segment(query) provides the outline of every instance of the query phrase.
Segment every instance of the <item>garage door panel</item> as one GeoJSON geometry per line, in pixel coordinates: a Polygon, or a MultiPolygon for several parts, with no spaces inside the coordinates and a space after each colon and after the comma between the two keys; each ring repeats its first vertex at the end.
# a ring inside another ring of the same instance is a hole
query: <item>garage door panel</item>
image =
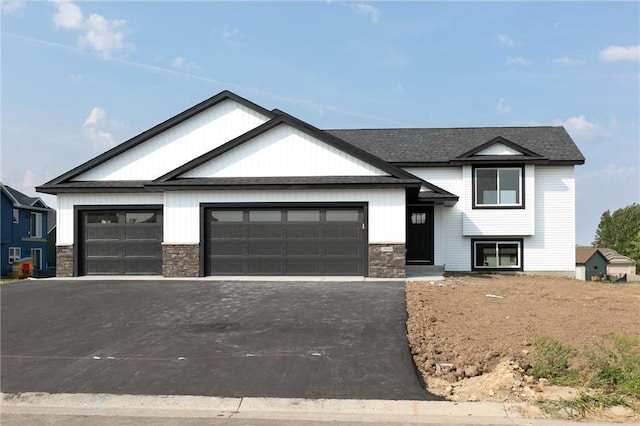
{"type": "Polygon", "coordinates": [[[118,243],[113,243],[98,242],[88,245],[85,253],[88,258],[105,257],[113,257],[117,258],[121,257],[125,255],[125,248],[122,244],[118,243]]]}
{"type": "Polygon", "coordinates": [[[125,263],[119,258],[90,258],[86,260],[86,270],[93,274],[106,275],[124,275],[126,270],[125,267],[125,263]]]}
{"type": "Polygon", "coordinates": [[[211,247],[211,254],[215,256],[242,256],[246,255],[246,244],[244,241],[224,240],[217,240],[217,243],[211,247]]]}
{"type": "Polygon", "coordinates": [[[356,257],[361,256],[360,244],[357,241],[346,240],[342,241],[327,241],[325,247],[325,254],[328,256],[351,256],[356,257]]]}
{"type": "Polygon", "coordinates": [[[235,207],[226,211],[222,207],[205,211],[206,224],[205,235],[205,273],[212,275],[364,275],[366,258],[366,232],[363,225],[365,219],[362,208],[341,209],[337,208],[267,208],[263,210],[256,208],[239,209],[235,207]]]}
{"type": "Polygon", "coordinates": [[[322,238],[322,226],[318,224],[316,225],[289,225],[286,230],[287,235],[287,239],[304,239],[304,240],[312,238],[322,238]]]}
{"type": "Polygon", "coordinates": [[[287,256],[293,257],[306,256],[321,256],[323,253],[323,242],[321,241],[307,240],[309,241],[302,240],[296,241],[289,240],[287,243],[287,251],[286,249],[287,256]]]}
{"type": "Polygon", "coordinates": [[[160,268],[161,270],[161,259],[141,258],[136,259],[127,259],[125,262],[125,274],[138,274],[142,275],[153,274],[160,268]]]}
{"type": "Polygon", "coordinates": [[[142,244],[137,242],[127,241],[125,245],[125,257],[146,257],[161,258],[162,253],[161,251],[161,247],[159,247],[155,244],[142,244]]]}
{"type": "Polygon", "coordinates": [[[324,275],[323,266],[323,262],[318,260],[308,259],[296,259],[295,261],[291,260],[287,261],[286,265],[287,269],[287,273],[291,275],[324,275]]]}
{"type": "Polygon", "coordinates": [[[248,273],[254,275],[284,275],[285,273],[283,269],[283,261],[279,258],[277,259],[272,259],[254,260],[252,259],[247,261],[248,273]]]}
{"type": "Polygon", "coordinates": [[[210,274],[215,275],[245,275],[245,271],[244,266],[245,262],[241,260],[228,260],[210,259],[210,274]]]}
{"type": "Polygon", "coordinates": [[[325,233],[325,238],[350,239],[357,239],[360,234],[361,226],[357,225],[350,224],[340,225],[331,224],[326,226],[325,233]]]}
{"type": "Polygon", "coordinates": [[[211,231],[209,234],[209,238],[240,239],[246,239],[248,236],[248,226],[244,225],[233,225],[224,223],[226,224],[213,224],[211,227],[211,231]]]}
{"type": "Polygon", "coordinates": [[[275,225],[257,224],[253,224],[249,228],[249,238],[252,239],[277,238],[283,238],[283,226],[279,224],[275,225]]]}
{"type": "Polygon", "coordinates": [[[85,235],[87,241],[98,240],[116,240],[116,241],[124,239],[124,228],[118,225],[110,225],[88,225],[86,229],[85,235]]]}
{"type": "Polygon", "coordinates": [[[125,227],[125,240],[145,240],[158,241],[161,231],[157,226],[142,226],[138,227],[125,227]]]}

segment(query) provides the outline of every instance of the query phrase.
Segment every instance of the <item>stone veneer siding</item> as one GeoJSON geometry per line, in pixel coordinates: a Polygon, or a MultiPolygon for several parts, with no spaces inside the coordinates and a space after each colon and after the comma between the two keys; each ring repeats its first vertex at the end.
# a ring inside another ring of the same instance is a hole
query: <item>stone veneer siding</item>
{"type": "Polygon", "coordinates": [[[74,266],[73,249],[73,245],[67,245],[63,246],[56,246],[56,277],[74,277],[74,266]]]}
{"type": "Polygon", "coordinates": [[[374,278],[405,278],[405,263],[406,258],[405,253],[405,244],[370,244],[368,249],[369,257],[369,277],[374,278]]]}
{"type": "Polygon", "coordinates": [[[166,277],[198,277],[200,268],[200,250],[198,244],[162,244],[162,274],[166,277]]]}

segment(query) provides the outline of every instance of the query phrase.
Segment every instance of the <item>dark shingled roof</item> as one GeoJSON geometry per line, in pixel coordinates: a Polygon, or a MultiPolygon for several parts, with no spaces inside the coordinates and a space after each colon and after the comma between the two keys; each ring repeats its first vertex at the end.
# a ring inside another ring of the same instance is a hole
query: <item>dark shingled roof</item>
{"type": "Polygon", "coordinates": [[[536,126],[534,127],[493,127],[471,128],[430,128],[327,130],[327,132],[377,156],[384,160],[398,165],[416,163],[447,164],[466,152],[497,137],[502,137],[547,159],[552,163],[584,164],[584,157],[563,127],[536,126]]]}

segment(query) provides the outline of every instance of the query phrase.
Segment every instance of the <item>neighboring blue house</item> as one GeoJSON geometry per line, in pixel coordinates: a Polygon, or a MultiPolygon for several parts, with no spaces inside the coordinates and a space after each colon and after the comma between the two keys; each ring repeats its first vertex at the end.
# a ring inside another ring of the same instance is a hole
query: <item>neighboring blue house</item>
{"type": "Polygon", "coordinates": [[[1,194],[0,217],[1,221],[0,234],[0,257],[1,275],[6,276],[12,273],[12,263],[20,259],[29,257],[33,258],[36,275],[49,266],[48,261],[47,234],[48,213],[52,211],[39,197],[30,197],[10,187],[0,183],[1,194]]]}

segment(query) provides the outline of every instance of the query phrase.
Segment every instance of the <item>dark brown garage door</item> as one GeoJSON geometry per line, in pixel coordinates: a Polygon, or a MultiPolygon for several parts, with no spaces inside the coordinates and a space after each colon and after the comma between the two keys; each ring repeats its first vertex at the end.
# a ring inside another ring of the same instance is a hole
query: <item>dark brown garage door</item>
{"type": "Polygon", "coordinates": [[[205,275],[364,275],[366,262],[366,237],[363,208],[273,208],[249,209],[215,208],[205,210],[206,250],[205,275]]]}
{"type": "Polygon", "coordinates": [[[79,274],[84,275],[160,275],[162,271],[162,215],[161,210],[114,210],[80,211],[80,221],[79,274]]]}

